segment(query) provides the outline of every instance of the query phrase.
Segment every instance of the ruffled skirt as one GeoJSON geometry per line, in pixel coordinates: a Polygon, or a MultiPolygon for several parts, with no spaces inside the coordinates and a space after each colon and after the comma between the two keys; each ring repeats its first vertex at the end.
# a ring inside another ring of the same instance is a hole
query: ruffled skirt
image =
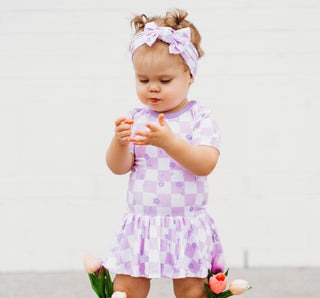
{"type": "Polygon", "coordinates": [[[168,278],[172,279],[188,277],[197,277],[202,278],[206,277],[211,266],[212,261],[215,256],[222,254],[222,249],[213,219],[209,215],[204,209],[194,216],[186,217],[173,217],[151,216],[140,215],[129,213],[124,217],[122,228],[117,235],[110,253],[103,265],[111,272],[115,274],[124,274],[136,277],[159,278],[168,278]]]}

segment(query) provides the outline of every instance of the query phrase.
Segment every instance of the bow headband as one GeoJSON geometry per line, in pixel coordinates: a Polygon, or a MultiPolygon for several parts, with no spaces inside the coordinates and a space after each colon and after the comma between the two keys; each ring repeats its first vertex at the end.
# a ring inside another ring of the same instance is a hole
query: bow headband
{"type": "Polygon", "coordinates": [[[132,59],[134,53],[136,49],[145,44],[146,44],[150,47],[154,44],[157,39],[161,40],[169,44],[169,54],[180,54],[188,66],[191,73],[195,78],[197,70],[198,53],[195,47],[190,40],[191,35],[190,28],[188,27],[177,30],[175,30],[170,27],[158,27],[155,22],[150,22],[145,25],[144,31],[137,34],[132,41],[130,50],[132,59]]]}

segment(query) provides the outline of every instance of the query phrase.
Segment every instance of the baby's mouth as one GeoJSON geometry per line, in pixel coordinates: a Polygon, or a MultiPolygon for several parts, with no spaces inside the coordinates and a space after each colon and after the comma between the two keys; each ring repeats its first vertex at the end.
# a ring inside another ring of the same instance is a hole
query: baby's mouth
{"type": "Polygon", "coordinates": [[[160,99],[156,98],[149,98],[149,101],[152,103],[156,103],[160,101],[160,99]]]}

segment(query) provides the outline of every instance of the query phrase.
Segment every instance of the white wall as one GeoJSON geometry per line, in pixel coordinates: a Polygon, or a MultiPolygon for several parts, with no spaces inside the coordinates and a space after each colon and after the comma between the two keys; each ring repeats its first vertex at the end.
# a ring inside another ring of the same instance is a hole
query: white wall
{"type": "Polygon", "coordinates": [[[113,121],[138,103],[135,93],[133,75],[128,49],[132,33],[129,23],[133,13],[164,14],[169,7],[180,7],[189,11],[189,19],[197,25],[203,37],[203,44],[206,54],[200,63],[198,76],[189,96],[211,106],[222,130],[223,148],[220,163],[210,178],[210,203],[208,207],[217,223],[224,246],[226,257],[230,266],[243,266],[244,252],[248,252],[249,266],[320,266],[319,214],[320,202],[319,128],[320,94],[320,2],[316,0],[260,0],[163,1],[41,0],[2,1],[0,5],[0,271],[49,270],[82,270],[82,254],[87,250],[104,258],[124,210],[127,176],[115,176],[105,166],[104,155],[113,132],[113,121]]]}

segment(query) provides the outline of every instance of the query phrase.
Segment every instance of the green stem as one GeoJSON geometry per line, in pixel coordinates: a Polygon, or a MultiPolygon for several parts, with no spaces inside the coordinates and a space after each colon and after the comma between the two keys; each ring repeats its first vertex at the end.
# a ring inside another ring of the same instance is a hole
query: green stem
{"type": "Polygon", "coordinates": [[[226,298],[234,295],[229,291],[231,290],[227,290],[219,294],[219,298],[226,298]]]}

